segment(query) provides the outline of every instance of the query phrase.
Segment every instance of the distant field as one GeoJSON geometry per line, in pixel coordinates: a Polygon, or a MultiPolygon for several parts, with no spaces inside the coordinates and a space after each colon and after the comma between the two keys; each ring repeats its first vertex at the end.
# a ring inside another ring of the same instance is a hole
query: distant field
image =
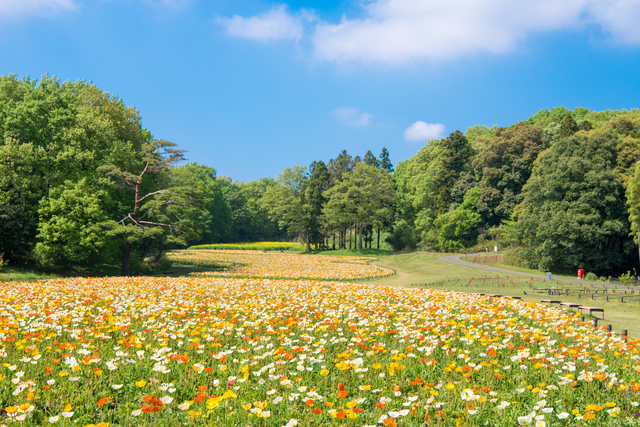
{"type": "Polygon", "coordinates": [[[202,249],[225,250],[246,250],[269,251],[301,251],[305,250],[305,245],[297,242],[249,242],[247,243],[235,243],[196,245],[189,248],[190,249],[202,249]]]}
{"type": "Polygon", "coordinates": [[[292,279],[349,280],[378,278],[394,274],[393,270],[370,264],[373,259],[366,257],[337,257],[326,255],[318,256],[303,254],[226,250],[201,250],[181,250],[169,252],[168,258],[182,265],[191,265],[199,267],[212,267],[211,271],[202,271],[191,273],[200,276],[213,276],[292,279]]]}

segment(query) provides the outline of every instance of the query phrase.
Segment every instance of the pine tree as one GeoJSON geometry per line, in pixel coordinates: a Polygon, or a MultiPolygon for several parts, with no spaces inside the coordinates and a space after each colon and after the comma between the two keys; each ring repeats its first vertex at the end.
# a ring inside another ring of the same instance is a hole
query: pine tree
{"type": "Polygon", "coordinates": [[[391,174],[394,170],[392,163],[390,161],[389,156],[389,152],[386,148],[384,146],[380,155],[380,167],[387,170],[391,174]]]}
{"type": "Polygon", "coordinates": [[[380,167],[380,161],[372,154],[371,150],[368,150],[363,159],[363,162],[368,165],[371,166],[378,168],[380,167]]]}
{"type": "Polygon", "coordinates": [[[436,208],[439,213],[444,213],[447,209],[452,201],[451,193],[456,182],[467,166],[473,154],[473,151],[468,141],[461,131],[458,130],[442,140],[442,151],[438,159],[438,174],[435,181],[435,187],[438,193],[436,205],[436,208]]]}

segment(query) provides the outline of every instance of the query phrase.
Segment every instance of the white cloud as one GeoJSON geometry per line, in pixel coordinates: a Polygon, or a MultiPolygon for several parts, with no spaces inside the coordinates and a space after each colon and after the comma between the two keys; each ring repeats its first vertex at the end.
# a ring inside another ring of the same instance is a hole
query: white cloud
{"type": "Polygon", "coordinates": [[[637,24],[640,20],[640,0],[399,0],[373,0],[364,4],[364,17],[357,19],[343,18],[339,24],[323,22],[317,24],[312,41],[315,56],[321,60],[339,62],[351,61],[397,63],[423,59],[436,60],[447,60],[470,54],[481,53],[501,54],[513,50],[520,42],[533,34],[563,30],[583,29],[588,25],[597,25],[619,43],[640,44],[640,32],[637,24]]]}
{"type": "Polygon", "coordinates": [[[259,41],[274,41],[288,39],[299,40],[303,34],[303,30],[301,19],[288,13],[286,5],[280,5],[267,12],[246,18],[238,15],[235,15],[230,18],[218,18],[217,22],[224,27],[229,35],[237,37],[259,41]]]}
{"type": "Polygon", "coordinates": [[[441,124],[437,124],[427,123],[423,121],[417,121],[414,123],[405,130],[403,135],[406,141],[422,141],[435,139],[440,138],[444,135],[446,130],[445,126],[441,124]]]}
{"type": "Polygon", "coordinates": [[[30,15],[50,15],[58,12],[75,10],[78,6],[74,0],[0,0],[0,19],[15,18],[30,15]]]}
{"type": "Polygon", "coordinates": [[[369,125],[373,115],[365,112],[362,112],[358,109],[350,107],[339,107],[331,111],[332,115],[341,122],[349,126],[356,127],[361,127],[369,125]]]}

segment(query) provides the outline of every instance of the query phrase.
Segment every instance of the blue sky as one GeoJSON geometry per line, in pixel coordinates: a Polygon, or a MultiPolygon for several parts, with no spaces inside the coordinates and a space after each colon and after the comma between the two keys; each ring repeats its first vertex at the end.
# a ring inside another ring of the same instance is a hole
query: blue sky
{"type": "Polygon", "coordinates": [[[290,1],[286,3],[254,0],[0,0],[0,74],[39,77],[46,73],[64,80],[86,79],[140,110],[144,125],[155,137],[178,143],[189,160],[212,166],[221,174],[243,181],[275,176],[285,167],[333,158],[343,149],[362,156],[369,149],[378,154],[385,145],[394,164],[415,154],[430,139],[478,124],[504,126],[526,118],[540,109],[562,106],[572,109],[579,106],[597,110],[638,108],[640,96],[640,2],[629,0],[521,0],[440,0],[290,1]]]}

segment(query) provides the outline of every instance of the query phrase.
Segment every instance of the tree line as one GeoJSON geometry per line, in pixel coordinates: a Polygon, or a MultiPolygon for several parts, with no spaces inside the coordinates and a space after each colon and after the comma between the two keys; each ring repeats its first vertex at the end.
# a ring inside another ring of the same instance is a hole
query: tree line
{"type": "Polygon", "coordinates": [[[602,275],[638,266],[638,257],[633,254],[640,215],[640,172],[637,166],[640,156],[640,110],[595,112],[582,107],[574,110],[558,107],[550,110],[542,110],[526,120],[504,128],[480,126],[470,127],[464,135],[459,130],[444,138],[430,142],[411,158],[399,164],[394,175],[398,187],[400,220],[394,226],[394,233],[406,246],[454,251],[474,247],[478,249],[497,243],[505,250],[508,263],[537,269],[571,272],[580,267],[602,275]]]}
{"type": "Polygon", "coordinates": [[[397,250],[469,251],[499,244],[508,263],[534,268],[568,272],[580,267],[601,274],[623,271],[639,266],[634,242],[640,231],[640,110],[594,111],[583,108],[542,110],[527,119],[507,127],[475,126],[426,143],[414,156],[392,167],[386,147],[379,155],[350,156],[345,149],[333,159],[287,168],[274,179],[266,178],[245,183],[217,175],[213,167],[185,162],[184,152],[171,143],[157,139],[141,125],[140,112],[86,81],[65,82],[46,76],[39,80],[0,76],[0,252],[3,262],[19,265],[32,264],[45,269],[93,269],[118,265],[122,274],[139,274],[166,267],[165,250],[201,243],[302,240],[310,250],[380,247],[381,239],[397,250]]]}
{"type": "Polygon", "coordinates": [[[246,184],[218,177],[212,167],[184,162],[184,152],[169,142],[155,139],[151,133],[142,127],[140,114],[135,108],[125,106],[122,100],[85,81],[65,82],[46,76],[39,81],[10,75],[0,77],[0,257],[2,262],[17,265],[34,265],[42,269],[56,270],[83,269],[90,271],[118,264],[122,274],[139,274],[166,267],[169,263],[163,255],[167,248],[185,247],[191,244],[230,241],[284,240],[290,237],[285,230],[280,230],[259,202],[275,180],[264,179],[246,184]]]}
{"type": "Polygon", "coordinates": [[[396,209],[396,191],[392,175],[393,169],[387,148],[384,148],[377,159],[369,149],[363,158],[359,156],[351,157],[344,149],[337,157],[326,164],[321,160],[313,162],[309,168],[298,166],[287,168],[277,177],[276,184],[265,195],[263,202],[272,219],[278,221],[279,226],[299,235],[303,238],[309,252],[313,243],[315,249],[345,249],[348,232],[351,243],[351,229],[357,238],[355,244],[356,248],[371,247],[374,235],[377,231],[377,247],[379,248],[381,230],[391,226],[396,209]]]}

